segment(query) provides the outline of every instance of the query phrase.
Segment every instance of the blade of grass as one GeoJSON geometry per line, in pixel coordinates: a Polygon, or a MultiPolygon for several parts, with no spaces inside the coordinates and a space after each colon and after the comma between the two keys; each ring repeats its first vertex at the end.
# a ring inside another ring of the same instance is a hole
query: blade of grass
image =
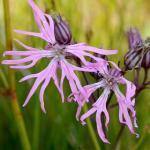
{"type": "MultiPolygon", "coordinates": [[[[11,100],[12,108],[16,122],[18,130],[20,137],[21,143],[22,141],[22,146],[24,150],[31,150],[30,145],[27,134],[25,127],[24,121],[21,112],[17,99],[16,92],[15,76],[15,72],[13,70],[9,69],[8,71],[9,75],[9,83],[11,95],[11,100]]],[[[12,38],[11,20],[10,13],[9,4],[9,0],[3,0],[4,14],[5,30],[6,45],[6,49],[11,50],[13,49],[12,38]]]]}
{"type": "Polygon", "coordinates": [[[2,69],[0,67],[0,74],[1,80],[2,80],[5,87],[6,88],[8,89],[9,87],[9,85],[4,73],[2,69]]]}

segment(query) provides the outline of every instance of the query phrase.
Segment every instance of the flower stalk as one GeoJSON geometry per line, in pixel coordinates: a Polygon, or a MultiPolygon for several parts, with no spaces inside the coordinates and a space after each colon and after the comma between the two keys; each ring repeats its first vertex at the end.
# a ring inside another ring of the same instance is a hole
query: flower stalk
{"type": "MultiPolygon", "coordinates": [[[[18,130],[22,144],[23,149],[26,150],[30,150],[30,146],[26,131],[24,122],[19,106],[17,99],[16,93],[15,80],[15,72],[11,69],[9,69],[8,72],[10,75],[8,77],[10,78],[8,79],[10,84],[9,85],[11,96],[11,102],[12,108],[16,121],[18,129],[18,130]]],[[[5,29],[6,37],[6,49],[12,50],[13,46],[12,37],[11,22],[10,13],[9,4],[9,0],[3,0],[4,14],[5,29]]]]}
{"type": "MultiPolygon", "coordinates": [[[[92,140],[95,147],[95,150],[101,150],[99,143],[94,130],[90,119],[88,117],[87,119],[87,126],[92,140]]],[[[84,113],[88,111],[88,108],[86,103],[83,108],[84,113]]]]}
{"type": "MultiPolygon", "coordinates": [[[[96,150],[101,150],[101,147],[100,146],[97,138],[93,127],[92,124],[91,120],[88,118],[87,119],[87,126],[92,140],[96,150]]],[[[82,72],[83,77],[87,85],[88,83],[89,85],[89,82],[86,76],[85,72],[82,72]]],[[[86,103],[83,108],[84,113],[88,111],[88,107],[86,103]]],[[[80,66],[81,66],[81,62],[80,61],[76,61],[76,63],[80,66]]],[[[93,94],[92,96],[93,102],[95,98],[93,94]]]]}

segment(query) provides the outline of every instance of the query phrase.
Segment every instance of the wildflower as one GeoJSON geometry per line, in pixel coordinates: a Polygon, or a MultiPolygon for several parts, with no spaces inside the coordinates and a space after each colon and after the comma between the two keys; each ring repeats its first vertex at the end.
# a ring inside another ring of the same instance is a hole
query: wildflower
{"type": "Polygon", "coordinates": [[[126,68],[126,70],[130,70],[135,68],[139,68],[141,67],[141,63],[144,55],[144,51],[143,42],[141,36],[139,32],[136,28],[131,28],[128,33],[128,38],[129,50],[128,52],[125,56],[124,61],[126,68]]]}
{"type": "Polygon", "coordinates": [[[132,124],[132,120],[134,122],[134,126],[137,127],[136,120],[136,113],[134,109],[134,99],[132,99],[135,93],[136,88],[135,85],[123,77],[121,70],[113,63],[115,66],[114,68],[110,68],[106,66],[102,66],[98,63],[94,63],[96,64],[90,64],[90,67],[97,68],[99,72],[103,77],[104,78],[101,78],[99,82],[92,84],[84,86],[83,88],[85,92],[86,97],[81,96],[80,94],[80,99],[83,103],[88,102],[90,101],[88,100],[92,93],[93,93],[99,88],[103,89],[103,91],[101,95],[97,100],[92,106],[92,108],[82,115],[80,119],[83,125],[86,124],[84,120],[93,114],[96,113],[96,120],[98,133],[103,142],[108,143],[110,143],[109,142],[105,136],[102,125],[101,116],[102,118],[102,113],[105,115],[106,119],[105,126],[108,127],[109,119],[109,114],[106,105],[110,92],[112,91],[115,93],[119,107],[119,118],[120,122],[127,125],[131,132],[131,133],[135,134],[134,128],[132,124]],[[121,84],[126,85],[126,92],[125,96],[119,89],[119,85],[121,84]],[[130,115],[131,112],[131,117],[130,115]]]}
{"type": "Polygon", "coordinates": [[[94,59],[103,61],[103,59],[97,58],[88,52],[92,52],[100,54],[107,55],[115,54],[118,51],[111,51],[100,49],[90,46],[89,46],[84,43],[75,44],[71,44],[71,34],[69,28],[63,21],[60,16],[57,18],[53,18],[49,15],[42,12],[36,5],[33,0],[28,0],[29,3],[33,10],[35,19],[41,33],[30,32],[18,30],[14,30],[18,33],[27,35],[37,37],[42,39],[48,43],[45,49],[41,50],[26,45],[19,41],[17,41],[20,45],[24,47],[28,51],[7,51],[3,54],[6,55],[18,56],[25,57],[17,60],[5,60],[1,63],[5,64],[10,65],[11,68],[18,69],[27,69],[32,67],[36,65],[36,64],[40,59],[45,58],[49,59],[50,61],[49,65],[42,71],[38,73],[29,75],[20,80],[21,82],[27,80],[34,78],[36,79],[34,84],[31,89],[23,105],[24,107],[28,103],[30,99],[40,84],[42,85],[40,92],[40,101],[42,110],[45,112],[44,102],[43,95],[44,97],[44,92],[52,78],[62,98],[62,101],[64,101],[63,84],[65,77],[68,81],[72,92],[76,92],[80,89],[82,92],[81,84],[78,78],[75,73],[75,71],[90,71],[90,70],[75,66],[69,62],[67,58],[71,56],[77,57],[83,64],[87,64],[86,56],[94,59]],[[57,69],[61,69],[61,78],[59,81],[57,74],[57,69]]]}

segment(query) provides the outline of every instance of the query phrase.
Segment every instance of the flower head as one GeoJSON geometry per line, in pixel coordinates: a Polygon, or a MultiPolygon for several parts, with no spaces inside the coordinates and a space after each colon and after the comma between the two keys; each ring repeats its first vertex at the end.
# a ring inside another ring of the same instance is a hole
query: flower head
{"type": "MultiPolygon", "coordinates": [[[[42,71],[38,73],[29,75],[20,80],[21,81],[29,80],[30,79],[35,78],[35,81],[27,97],[23,106],[27,104],[34,93],[40,84],[43,84],[40,91],[40,95],[41,109],[45,112],[43,95],[44,97],[44,92],[52,78],[62,98],[62,101],[64,101],[63,84],[65,77],[69,82],[69,86],[70,84],[71,91],[76,93],[78,90],[82,91],[82,87],[80,82],[78,78],[75,73],[75,71],[90,71],[90,70],[75,66],[69,62],[68,57],[73,56],[78,58],[84,65],[87,64],[86,56],[98,61],[105,61],[102,59],[94,56],[89,52],[99,53],[97,54],[109,55],[114,54],[118,51],[111,51],[100,49],[90,46],[89,46],[84,43],[75,44],[71,44],[71,38],[72,36],[68,25],[64,22],[60,16],[55,18],[53,18],[49,15],[42,12],[34,2],[33,0],[28,0],[29,4],[31,7],[34,13],[35,20],[38,26],[40,31],[39,33],[23,31],[19,30],[14,30],[18,33],[23,34],[30,36],[38,37],[47,42],[46,48],[41,50],[40,49],[31,47],[26,45],[19,41],[17,41],[20,45],[24,47],[27,51],[6,51],[3,55],[8,55],[24,57],[16,60],[5,60],[1,63],[5,64],[10,65],[11,68],[18,69],[27,69],[35,66],[37,62],[43,58],[49,59],[49,65],[42,71]],[[57,69],[61,69],[61,78],[59,81],[57,74],[57,69]]],[[[77,100],[77,96],[76,97],[77,100]]]]}
{"type": "Polygon", "coordinates": [[[82,115],[80,119],[83,125],[84,123],[85,125],[85,119],[92,115],[92,114],[96,113],[96,120],[98,133],[103,142],[108,143],[110,143],[109,142],[105,136],[102,125],[101,117],[103,112],[104,116],[105,114],[106,120],[105,126],[108,127],[109,119],[109,114],[106,106],[109,95],[111,91],[113,91],[117,99],[117,100],[119,107],[119,119],[121,123],[126,124],[131,132],[131,133],[135,133],[134,128],[132,124],[133,121],[136,128],[137,127],[136,122],[136,114],[134,108],[134,99],[132,99],[135,93],[136,88],[134,84],[124,78],[120,69],[113,63],[116,66],[113,68],[109,68],[106,66],[101,66],[101,64],[97,63],[95,64],[90,64],[90,67],[93,66],[93,68],[97,68],[97,69],[102,76],[102,77],[99,82],[92,84],[84,86],[83,88],[85,92],[86,97],[80,96],[80,100],[84,103],[89,101],[89,98],[93,92],[94,93],[99,88],[103,89],[103,91],[101,95],[97,100],[92,106],[92,107],[89,111],[82,115]],[[119,86],[121,84],[126,85],[126,93],[125,95],[120,91],[119,86]]]}

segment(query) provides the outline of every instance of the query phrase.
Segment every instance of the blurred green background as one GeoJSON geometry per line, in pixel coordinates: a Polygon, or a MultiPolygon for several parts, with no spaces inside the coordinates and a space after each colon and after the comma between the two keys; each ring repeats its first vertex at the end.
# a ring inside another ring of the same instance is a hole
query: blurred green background
{"type": "MultiPolygon", "coordinates": [[[[53,13],[57,12],[64,16],[70,25],[73,34],[73,38],[77,41],[86,42],[94,46],[101,47],[108,49],[118,49],[119,51],[118,55],[109,57],[117,63],[120,59],[122,62],[124,55],[128,49],[128,45],[126,36],[126,32],[129,27],[137,27],[140,31],[143,37],[144,38],[150,35],[150,1],[148,0],[70,0],[36,0],[39,7],[44,11],[48,13],[53,13]]],[[[33,69],[21,71],[16,71],[16,78],[15,83],[18,103],[22,114],[17,114],[23,116],[28,138],[31,146],[33,150],[65,150],[69,149],[94,150],[95,148],[88,130],[87,126],[83,126],[78,122],[76,121],[75,116],[77,105],[74,103],[62,103],[59,95],[55,87],[52,82],[47,89],[45,95],[45,105],[48,112],[45,114],[41,112],[39,105],[38,90],[32,98],[28,105],[24,109],[22,105],[32,85],[33,81],[22,83],[18,83],[19,79],[25,75],[30,73],[37,72],[45,67],[46,62],[42,61],[35,67],[33,69]]],[[[138,96],[138,103],[136,107],[138,123],[139,126],[138,131],[140,138],[136,139],[134,135],[130,134],[128,128],[125,129],[116,147],[114,148],[119,130],[121,125],[118,120],[118,109],[117,107],[110,112],[110,121],[108,133],[108,139],[110,140],[111,144],[106,145],[102,143],[98,136],[94,119],[91,119],[93,127],[101,149],[117,149],[124,150],[137,149],[146,150],[150,149],[150,94],[147,89],[138,96]]],[[[16,113],[14,113],[14,108],[7,85],[11,84],[8,79],[12,74],[8,70],[7,66],[0,65],[0,149],[4,150],[11,149],[19,150],[27,148],[22,144],[16,123],[16,113]]],[[[34,20],[32,11],[26,0],[10,0],[10,7],[11,23],[12,29],[18,29],[30,31],[38,31],[37,27],[34,20]]],[[[4,17],[3,0],[0,0],[0,62],[2,59],[2,53],[6,50],[4,17]]],[[[46,45],[42,40],[27,36],[17,34],[13,32],[13,39],[17,38],[27,44],[36,47],[41,48],[46,45]]],[[[13,43],[13,49],[22,50],[24,49],[14,42],[13,43]]],[[[70,92],[67,83],[64,88],[64,90],[67,94],[70,92]]],[[[132,80],[132,74],[128,73],[127,78],[132,80]]],[[[113,98],[112,103],[116,101],[113,98]]]]}

